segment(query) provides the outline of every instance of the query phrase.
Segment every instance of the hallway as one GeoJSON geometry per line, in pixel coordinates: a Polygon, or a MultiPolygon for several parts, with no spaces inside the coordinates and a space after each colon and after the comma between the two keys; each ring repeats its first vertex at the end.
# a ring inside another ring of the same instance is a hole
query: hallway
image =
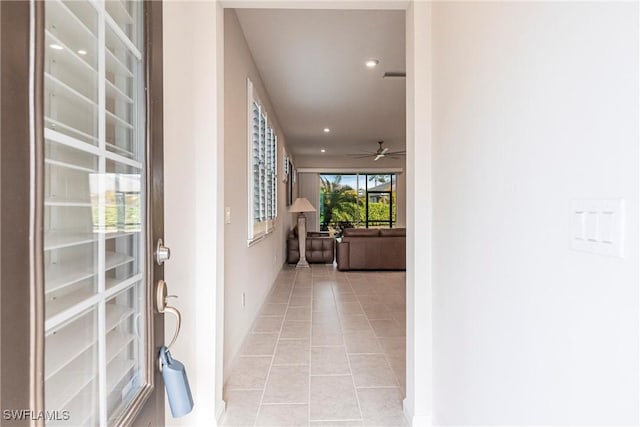
{"type": "Polygon", "coordinates": [[[297,269],[286,266],[281,271],[243,347],[225,386],[226,416],[224,426],[403,426],[402,400],[405,395],[405,272],[340,272],[330,265],[313,265],[311,269],[297,269]]]}

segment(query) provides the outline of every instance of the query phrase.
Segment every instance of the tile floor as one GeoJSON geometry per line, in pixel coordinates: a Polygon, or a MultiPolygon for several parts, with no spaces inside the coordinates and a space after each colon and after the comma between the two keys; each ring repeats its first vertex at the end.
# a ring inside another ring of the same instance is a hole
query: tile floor
{"type": "Polygon", "coordinates": [[[405,426],[401,403],[405,393],[405,272],[340,272],[331,265],[313,265],[310,269],[297,269],[286,266],[280,273],[245,342],[225,387],[226,413],[224,426],[405,426]]]}

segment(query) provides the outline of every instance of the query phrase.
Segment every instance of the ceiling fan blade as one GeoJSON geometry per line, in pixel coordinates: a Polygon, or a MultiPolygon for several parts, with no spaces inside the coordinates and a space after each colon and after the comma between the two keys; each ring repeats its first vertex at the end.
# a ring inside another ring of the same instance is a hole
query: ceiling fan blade
{"type": "MultiPolygon", "coordinates": [[[[382,146],[385,141],[378,141],[379,147],[375,152],[371,152],[367,154],[365,153],[359,153],[349,154],[346,156],[353,158],[358,158],[360,159],[370,157],[374,157],[374,162],[386,156],[405,156],[406,152],[405,150],[395,151],[390,151],[390,148],[382,146]]],[[[392,157],[390,158],[396,158],[392,157]]]]}

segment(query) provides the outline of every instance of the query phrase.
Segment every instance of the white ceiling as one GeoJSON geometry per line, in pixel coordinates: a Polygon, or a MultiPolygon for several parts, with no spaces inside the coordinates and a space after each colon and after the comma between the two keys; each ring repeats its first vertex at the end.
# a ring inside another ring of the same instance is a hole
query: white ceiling
{"type": "Polygon", "coordinates": [[[386,146],[393,150],[405,150],[405,78],[381,78],[385,71],[405,71],[405,44],[404,11],[352,10],[236,9],[237,14],[250,49],[286,137],[289,150],[296,156],[321,155],[320,148],[326,149],[325,156],[339,156],[374,151],[378,148],[377,140],[384,140],[386,146]],[[365,61],[371,58],[379,59],[379,65],[372,69],[365,67],[365,61]],[[330,134],[322,132],[325,127],[331,128],[330,134]]]}

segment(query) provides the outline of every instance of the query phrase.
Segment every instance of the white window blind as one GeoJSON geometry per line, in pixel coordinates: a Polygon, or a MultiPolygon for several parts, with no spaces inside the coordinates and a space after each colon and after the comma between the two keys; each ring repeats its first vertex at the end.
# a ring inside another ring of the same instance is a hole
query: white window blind
{"type": "Polygon", "coordinates": [[[249,157],[248,172],[248,190],[249,211],[248,240],[250,244],[272,231],[277,214],[277,137],[274,130],[269,121],[267,113],[254,90],[252,82],[248,80],[248,148],[249,157]]]}
{"type": "Polygon", "coordinates": [[[276,176],[277,166],[276,160],[277,142],[277,137],[274,130],[271,127],[269,134],[267,148],[268,146],[267,157],[267,179],[266,183],[267,193],[267,220],[274,220],[277,215],[277,205],[276,201],[277,197],[277,180],[276,176]]]}

